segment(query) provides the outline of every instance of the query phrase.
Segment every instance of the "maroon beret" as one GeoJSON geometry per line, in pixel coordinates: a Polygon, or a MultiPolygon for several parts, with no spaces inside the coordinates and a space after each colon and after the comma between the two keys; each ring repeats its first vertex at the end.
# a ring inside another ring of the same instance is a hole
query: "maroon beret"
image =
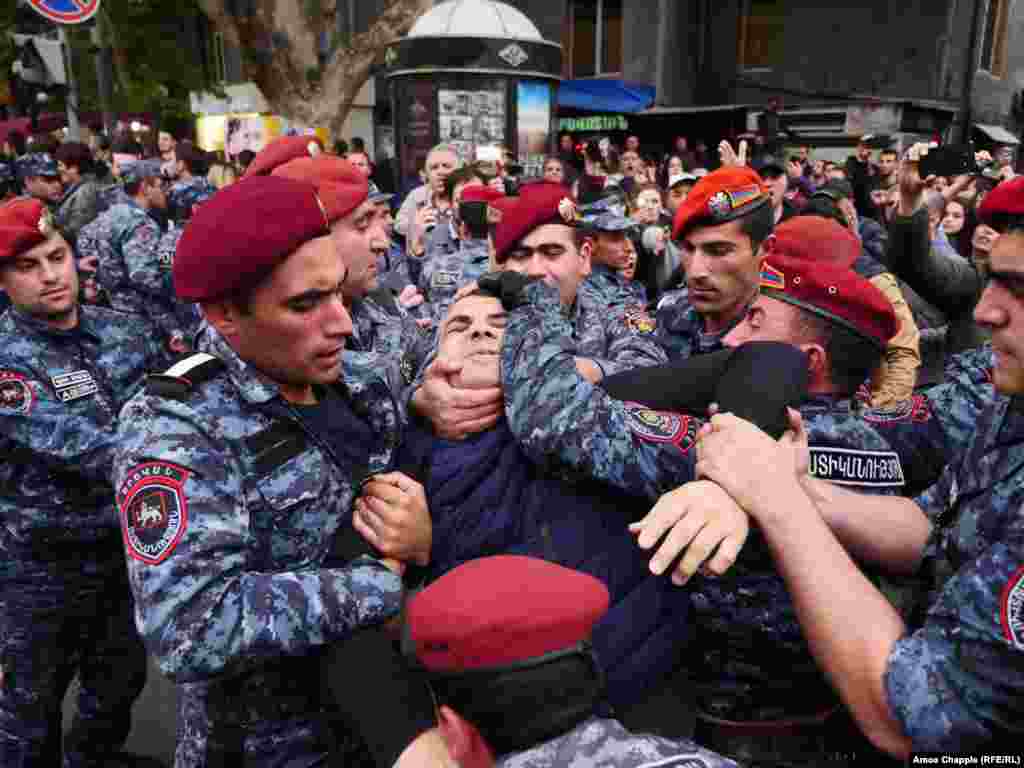
{"type": "Polygon", "coordinates": [[[313,157],[323,152],[324,148],[322,141],[316,136],[286,136],[275,139],[256,155],[245,171],[243,178],[248,178],[252,176],[269,174],[279,166],[296,159],[313,157]]]}
{"type": "Polygon", "coordinates": [[[307,182],[273,176],[256,176],[224,188],[198,209],[183,233],[177,247],[172,270],[175,292],[182,301],[199,301],[224,297],[256,284],[305,242],[330,233],[327,216],[313,186],[307,182]]]}
{"type": "Polygon", "coordinates": [[[407,623],[417,658],[427,669],[436,672],[452,672],[508,665],[570,648],[589,638],[593,626],[608,610],[609,594],[603,583],[589,575],[541,559],[515,555],[501,555],[469,561],[450,571],[412,598],[407,606],[407,623]]]}
{"type": "Polygon", "coordinates": [[[544,181],[523,185],[519,196],[507,198],[508,202],[500,206],[501,218],[494,233],[495,258],[499,263],[503,261],[511,247],[537,227],[551,223],[559,223],[575,227],[579,218],[575,202],[568,188],[558,183],[544,181]]]}
{"type": "Polygon", "coordinates": [[[695,225],[700,224],[711,226],[722,224],[746,215],[769,203],[770,196],[765,189],[762,179],[753,169],[745,166],[725,166],[703,177],[692,189],[676,213],[673,222],[673,238],[678,240],[695,225]]]}
{"type": "Polygon", "coordinates": [[[848,267],[813,259],[791,258],[782,252],[776,252],[762,266],[760,285],[762,295],[787,302],[822,317],[875,343],[881,350],[899,330],[899,322],[890,301],[879,289],[848,267]]]}
{"type": "Polygon", "coordinates": [[[46,240],[49,235],[54,232],[52,220],[44,204],[36,198],[20,197],[0,206],[0,261],[14,258],[46,240]]]}
{"type": "Polygon", "coordinates": [[[781,258],[830,263],[843,268],[851,267],[862,252],[862,243],[849,230],[833,220],[818,216],[797,216],[778,225],[764,244],[764,258],[771,261],[776,254],[781,258]]]}
{"type": "Polygon", "coordinates": [[[473,184],[463,188],[460,199],[461,202],[481,202],[492,203],[504,196],[501,192],[487,185],[477,184],[473,184]]]}
{"type": "Polygon", "coordinates": [[[272,175],[295,179],[313,184],[326,210],[331,223],[343,218],[361,205],[369,197],[369,179],[349,162],[335,155],[319,154],[314,157],[303,157],[295,159],[278,166],[271,171],[272,175]]]}
{"type": "Polygon", "coordinates": [[[1018,176],[1010,180],[999,183],[994,189],[987,193],[977,213],[980,221],[985,224],[991,226],[999,223],[997,219],[1003,217],[1024,215],[1024,176],[1018,176]]]}

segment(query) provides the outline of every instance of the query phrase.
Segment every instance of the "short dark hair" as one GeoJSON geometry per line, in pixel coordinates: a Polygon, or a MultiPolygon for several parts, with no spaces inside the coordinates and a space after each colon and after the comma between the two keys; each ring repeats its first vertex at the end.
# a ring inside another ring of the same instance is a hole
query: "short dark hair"
{"type": "Polygon", "coordinates": [[[249,149],[245,149],[238,154],[236,159],[241,168],[246,169],[256,156],[256,153],[249,149]]]}
{"type": "Polygon", "coordinates": [[[54,154],[55,160],[69,167],[74,167],[78,169],[80,173],[86,173],[92,170],[93,166],[93,158],[92,153],[88,146],[80,142],[64,142],[59,146],[54,154]]]}
{"type": "Polygon", "coordinates": [[[131,134],[126,134],[122,133],[115,137],[112,143],[112,152],[119,154],[128,154],[141,157],[143,151],[141,146],[134,138],[131,134]]]}
{"type": "Polygon", "coordinates": [[[206,153],[189,143],[183,143],[178,146],[175,154],[176,160],[182,162],[190,174],[197,175],[203,175],[207,173],[209,165],[206,153]]]}
{"type": "Polygon", "coordinates": [[[881,151],[879,157],[884,157],[882,156],[890,155],[894,157],[898,157],[898,153],[895,149],[891,148],[887,148],[882,150],[881,151]]]}
{"type": "Polygon", "coordinates": [[[444,183],[445,195],[451,200],[455,187],[475,179],[485,181],[484,176],[475,165],[467,165],[455,170],[446,178],[444,183]]]}
{"type": "Polygon", "coordinates": [[[809,338],[823,344],[829,361],[829,374],[833,385],[839,394],[852,395],[871,375],[882,359],[884,352],[876,343],[815,313],[801,308],[798,322],[802,332],[809,338]]]}
{"type": "Polygon", "coordinates": [[[11,145],[17,155],[25,154],[26,144],[26,139],[24,134],[16,130],[12,130],[7,135],[6,139],[11,145]]]}
{"type": "Polygon", "coordinates": [[[756,210],[740,219],[741,231],[750,238],[752,251],[756,253],[764,241],[771,235],[775,225],[774,208],[769,203],[764,203],[756,210]]]}

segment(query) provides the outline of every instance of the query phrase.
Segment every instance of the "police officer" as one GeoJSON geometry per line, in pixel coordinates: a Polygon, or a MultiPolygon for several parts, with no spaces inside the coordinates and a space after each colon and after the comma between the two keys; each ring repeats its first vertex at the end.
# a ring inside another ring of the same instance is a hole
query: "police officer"
{"type": "Polygon", "coordinates": [[[0,566],[0,764],[7,766],[60,766],[61,702],[76,671],[82,683],[75,722],[64,742],[64,766],[120,765],[115,756],[129,733],[131,707],[145,683],[145,652],[134,626],[131,599],[110,482],[119,410],[141,385],[145,373],[167,365],[161,349],[139,327],[135,317],[78,304],[78,279],[70,246],[54,228],[48,211],[39,199],[21,198],[0,207],[0,287],[13,304],[0,318],[0,442],[5,461],[0,466],[0,546],[4,553],[0,566]]]}
{"type": "Polygon", "coordinates": [[[179,145],[173,151],[174,163],[173,182],[167,192],[168,209],[172,220],[181,225],[192,217],[194,206],[212,197],[216,190],[206,177],[207,163],[204,153],[189,143],[179,145]]]}
{"type": "Polygon", "coordinates": [[[49,208],[54,209],[59,203],[63,194],[63,187],[57,162],[49,153],[30,153],[20,156],[15,162],[15,167],[25,195],[41,200],[49,208]]]}
{"type": "Polygon", "coordinates": [[[702,177],[676,211],[673,223],[673,238],[680,246],[685,285],[664,293],[656,308],[657,336],[672,359],[683,359],[693,354],[721,349],[721,338],[744,317],[758,290],[761,260],[760,247],[771,233],[775,223],[770,197],[757,173],[746,166],[727,166],[702,177]]]}
{"type": "Polygon", "coordinates": [[[153,213],[167,209],[167,198],[158,160],[140,160],[122,168],[121,174],[127,199],[114,204],[83,229],[78,242],[79,255],[84,259],[96,256],[98,261],[97,276],[100,287],[108,296],[113,309],[141,316],[173,352],[180,353],[185,351],[184,333],[177,316],[169,262],[161,260],[159,247],[162,231],[153,213]]]}
{"type": "Polygon", "coordinates": [[[996,187],[979,209],[979,218],[1002,234],[992,250],[989,282],[974,312],[976,322],[991,330],[994,355],[992,377],[998,396],[976,421],[976,431],[957,448],[939,482],[915,500],[868,499],[806,476],[803,428],[777,446],[743,422],[728,416],[716,417],[706,441],[702,469],[733,496],[761,526],[798,607],[798,614],[819,665],[827,672],[870,741],[900,758],[912,751],[1019,753],[1024,721],[1024,520],[1021,516],[1024,427],[1018,400],[1024,391],[1021,286],[1024,267],[1024,181],[1015,180],[996,187]],[[923,602],[928,609],[907,624],[861,574],[848,554],[902,573],[921,569],[935,579],[923,602]],[[845,624],[849,615],[873,629],[870,633],[850,632],[845,624]],[[759,459],[725,468],[739,453],[759,459]],[[787,538],[799,530],[799,545],[787,538]]]}
{"type": "Polygon", "coordinates": [[[629,283],[620,273],[630,261],[627,246],[628,237],[626,233],[634,227],[633,221],[627,217],[624,204],[617,198],[604,198],[581,208],[582,219],[581,224],[592,236],[591,272],[580,286],[579,292],[583,300],[603,312],[612,307],[620,307],[630,302],[632,294],[629,283]]]}
{"type": "Polygon", "coordinates": [[[341,295],[348,269],[332,237],[328,213],[347,223],[346,249],[370,252],[374,234],[349,218],[365,204],[367,182],[320,186],[278,176],[256,176],[224,189],[199,209],[181,239],[172,270],[180,299],[199,302],[209,327],[198,339],[199,352],[175,365],[126,405],[113,474],[141,633],[163,672],[187,687],[177,765],[196,766],[226,759],[230,765],[324,764],[328,737],[319,699],[318,652],[364,626],[380,622],[398,611],[402,596],[401,561],[427,561],[431,532],[421,485],[392,468],[402,418],[389,368],[377,356],[344,352],[352,326],[341,295]],[[337,533],[355,529],[390,561],[367,556],[325,566],[337,533]],[[353,500],[373,497],[372,510],[353,516],[353,500]]]}
{"type": "Polygon", "coordinates": [[[380,202],[369,198],[369,183],[365,175],[342,158],[315,150],[310,154],[310,143],[306,137],[286,137],[273,142],[256,156],[246,177],[267,174],[306,181],[315,185],[324,204],[339,257],[345,261],[347,268],[346,280],[342,290],[354,326],[347,345],[352,350],[377,353],[397,365],[408,357],[413,368],[426,355],[428,340],[413,319],[401,316],[386,294],[379,294],[378,256],[388,247],[387,226],[388,211],[380,202]],[[362,241],[369,237],[369,247],[353,245],[353,240],[362,241]],[[388,311],[381,302],[389,303],[393,311],[388,311]]]}

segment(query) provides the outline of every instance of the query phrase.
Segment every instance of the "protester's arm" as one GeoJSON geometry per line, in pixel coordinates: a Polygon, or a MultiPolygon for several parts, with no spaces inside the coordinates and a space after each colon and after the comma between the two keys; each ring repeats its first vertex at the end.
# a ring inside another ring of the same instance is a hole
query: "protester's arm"
{"type": "Polygon", "coordinates": [[[921,363],[919,347],[920,334],[912,313],[900,289],[895,277],[890,273],[884,272],[869,280],[890,300],[899,322],[899,331],[887,344],[884,357],[871,379],[871,406],[878,408],[890,407],[911,397],[917,380],[917,371],[921,363]]]}
{"type": "MultiPolygon", "coordinates": [[[[249,562],[253,536],[242,465],[231,444],[222,437],[222,426],[204,419],[184,403],[144,398],[130,402],[121,416],[120,445],[114,464],[114,482],[124,530],[134,505],[148,489],[182,511],[179,538],[164,548],[154,564],[143,561],[129,544],[128,562],[140,632],[163,672],[179,681],[201,680],[282,654],[296,654],[347,636],[353,629],[382,621],[399,611],[402,593],[401,578],[381,562],[364,556],[341,568],[314,568],[276,572],[255,570],[249,562]],[[150,486],[141,478],[157,469],[168,479],[159,486],[150,486]]],[[[317,506],[330,503],[319,494],[325,477],[313,467],[302,479],[308,486],[301,500],[310,515],[329,518],[332,510],[317,511],[317,506]]],[[[323,541],[324,554],[332,542],[323,541]]]]}
{"type": "Polygon", "coordinates": [[[888,659],[907,627],[889,602],[862,573],[832,531],[798,481],[792,437],[787,434],[779,444],[752,425],[729,415],[713,417],[711,430],[702,436],[698,472],[722,486],[759,524],[787,586],[810,649],[867,737],[880,748],[902,757],[907,755],[911,745],[889,703],[886,682],[888,659]],[[870,631],[852,631],[852,627],[869,627],[870,631]]]}

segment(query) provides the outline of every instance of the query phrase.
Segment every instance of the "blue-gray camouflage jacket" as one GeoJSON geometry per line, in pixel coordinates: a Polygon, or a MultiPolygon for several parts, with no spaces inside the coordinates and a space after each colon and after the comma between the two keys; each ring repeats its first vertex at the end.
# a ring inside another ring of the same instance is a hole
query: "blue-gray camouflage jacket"
{"type": "Polygon", "coordinates": [[[1021,399],[998,396],[982,414],[972,437],[959,445],[940,481],[916,500],[935,525],[925,552],[925,567],[934,577],[934,589],[927,599],[927,613],[914,631],[899,640],[890,655],[885,680],[890,707],[917,751],[967,752],[984,746],[1019,748],[1024,731],[1024,415],[1021,399]]]}
{"type": "MultiPolygon", "coordinates": [[[[226,369],[179,400],[143,391],[126,405],[121,419],[113,473],[140,633],[164,673],[182,682],[283,662],[282,657],[303,654],[398,612],[402,593],[401,579],[376,560],[362,556],[339,568],[323,567],[337,529],[351,524],[352,503],[364,475],[389,469],[399,437],[400,420],[393,382],[382,377],[391,370],[374,355],[345,352],[341,389],[382,439],[367,467],[351,467],[310,429],[280,395],[277,387],[241,360],[217,332],[209,328],[199,339],[199,348],[224,363],[226,369]]],[[[177,365],[168,374],[189,377],[177,365]]]]}
{"type": "Polygon", "coordinates": [[[159,344],[139,329],[139,318],[94,306],[79,306],[79,325],[70,331],[56,330],[12,307],[0,315],[0,450],[6,458],[0,465],[0,514],[3,520],[2,538],[20,546],[51,542],[91,542],[117,533],[117,521],[110,478],[116,441],[117,415],[124,403],[137,392],[148,372],[161,370],[168,362],[159,344]]]}
{"type": "Polygon", "coordinates": [[[610,307],[621,307],[634,301],[634,293],[631,288],[631,282],[624,277],[617,271],[603,264],[594,264],[590,274],[581,284],[579,288],[579,295],[586,298],[589,303],[606,309],[610,307]]]}

